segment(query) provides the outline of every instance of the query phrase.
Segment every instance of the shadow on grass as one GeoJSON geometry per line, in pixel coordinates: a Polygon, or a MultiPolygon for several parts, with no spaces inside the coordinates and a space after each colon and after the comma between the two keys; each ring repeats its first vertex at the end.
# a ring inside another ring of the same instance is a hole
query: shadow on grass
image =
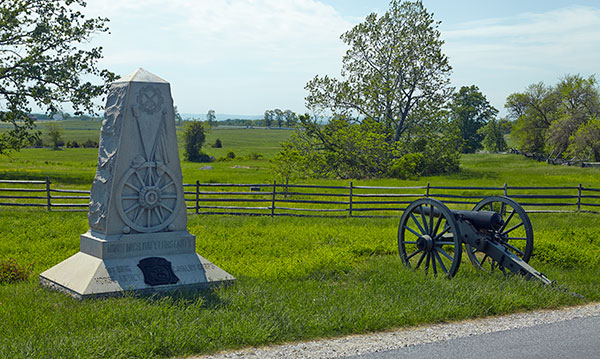
{"type": "Polygon", "coordinates": [[[457,172],[445,175],[446,179],[463,180],[481,180],[486,179],[495,180],[501,178],[498,174],[494,172],[484,171],[469,169],[465,169],[461,168],[461,170],[457,172]]]}

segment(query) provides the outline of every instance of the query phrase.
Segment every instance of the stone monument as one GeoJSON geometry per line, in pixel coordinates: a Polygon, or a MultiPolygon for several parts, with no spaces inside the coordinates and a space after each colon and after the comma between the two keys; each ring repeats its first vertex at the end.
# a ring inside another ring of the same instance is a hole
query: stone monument
{"type": "Polygon", "coordinates": [[[111,84],[107,98],[104,119],[102,124],[97,171],[92,185],[89,209],[89,230],[80,236],[80,252],[40,274],[40,283],[80,298],[120,294],[124,291],[147,292],[196,288],[233,281],[233,277],[195,252],[195,237],[187,231],[187,220],[174,119],[174,112],[169,83],[140,68],[133,74],[111,84]]]}

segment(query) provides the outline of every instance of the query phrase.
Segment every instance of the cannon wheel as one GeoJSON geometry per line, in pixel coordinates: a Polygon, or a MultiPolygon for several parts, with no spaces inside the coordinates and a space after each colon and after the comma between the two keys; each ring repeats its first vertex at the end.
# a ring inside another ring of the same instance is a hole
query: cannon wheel
{"type": "MultiPolygon", "coordinates": [[[[533,231],[531,223],[527,214],[520,204],[507,197],[501,196],[493,196],[482,199],[474,208],[473,211],[486,210],[497,212],[502,215],[505,224],[498,230],[494,230],[493,233],[497,241],[505,247],[512,253],[518,256],[526,262],[528,262],[532,254],[533,248],[533,231]]],[[[498,269],[505,270],[484,253],[478,251],[467,244],[465,244],[467,254],[472,263],[477,267],[489,270],[498,269]]]]}
{"type": "Polygon", "coordinates": [[[416,270],[423,268],[426,274],[431,270],[434,276],[441,272],[449,279],[457,273],[461,261],[462,245],[459,230],[454,214],[440,201],[428,198],[422,198],[411,203],[401,217],[398,234],[398,243],[400,258],[407,267],[416,270]]]}

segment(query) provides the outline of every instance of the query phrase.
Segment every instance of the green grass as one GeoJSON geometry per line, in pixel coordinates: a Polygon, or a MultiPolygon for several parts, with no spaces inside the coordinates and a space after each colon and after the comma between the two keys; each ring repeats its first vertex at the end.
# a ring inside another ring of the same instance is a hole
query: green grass
{"type": "MultiPolygon", "coordinates": [[[[450,281],[405,269],[397,256],[396,240],[397,218],[364,219],[272,218],[267,217],[189,216],[188,228],[197,238],[197,252],[238,278],[236,284],[198,294],[188,293],[158,297],[127,297],[79,302],[64,295],[37,287],[36,275],[79,251],[79,235],[88,229],[86,213],[56,212],[0,208],[0,259],[13,258],[23,266],[35,265],[31,281],[0,286],[0,358],[153,358],[189,355],[242,347],[374,331],[416,325],[600,301],[600,238],[597,233],[599,216],[592,214],[535,214],[531,216],[535,234],[534,257],[530,263],[569,291],[547,287],[520,278],[476,271],[464,256],[458,275],[450,281]],[[571,295],[570,290],[584,295],[584,299],[571,295]]],[[[461,173],[403,181],[391,179],[353,181],[357,185],[404,186],[420,185],[475,186],[527,185],[600,187],[600,169],[552,166],[513,155],[463,155],[461,173]]],[[[224,149],[207,148],[207,152],[217,157],[229,150],[244,156],[254,151],[263,155],[261,159],[211,163],[213,170],[198,170],[203,164],[183,162],[184,182],[270,183],[274,178],[269,170],[269,160],[277,151],[277,143],[285,139],[289,131],[230,129],[217,129],[209,133],[207,143],[214,143],[217,137],[223,141],[224,149]]],[[[93,149],[26,149],[7,157],[0,157],[0,179],[43,179],[49,175],[58,186],[89,189],[95,171],[97,150],[93,149]]],[[[305,180],[300,182],[348,185],[348,180],[305,180]]]]}
{"type": "MultiPolygon", "coordinates": [[[[532,217],[537,237],[541,239],[532,264],[570,290],[586,295],[585,299],[578,298],[565,291],[542,286],[520,278],[478,272],[463,258],[461,270],[453,280],[427,277],[421,272],[412,272],[403,267],[396,253],[396,219],[357,219],[257,218],[217,216],[190,216],[189,230],[198,237],[197,251],[239,279],[234,285],[202,293],[146,298],[131,296],[115,299],[76,301],[62,294],[39,288],[34,279],[26,283],[0,286],[0,316],[4,319],[0,331],[0,357],[120,358],[181,356],[234,348],[378,330],[574,304],[600,300],[600,267],[597,260],[599,246],[593,215],[570,215],[565,219],[538,215],[532,217]],[[544,255],[547,242],[556,242],[555,233],[569,234],[565,224],[578,228],[577,235],[563,239],[568,243],[560,252],[572,250],[578,261],[557,261],[544,255]],[[553,228],[539,228],[554,222],[553,228]]],[[[78,235],[88,229],[85,214],[35,211],[9,211],[1,210],[0,257],[13,257],[20,263],[35,263],[35,275],[78,251],[78,235]]]]}

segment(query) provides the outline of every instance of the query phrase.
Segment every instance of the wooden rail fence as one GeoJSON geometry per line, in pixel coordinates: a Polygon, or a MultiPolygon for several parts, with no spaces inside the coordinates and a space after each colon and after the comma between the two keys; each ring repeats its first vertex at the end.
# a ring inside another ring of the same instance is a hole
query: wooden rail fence
{"type": "MultiPolygon", "coordinates": [[[[453,208],[462,209],[470,209],[482,198],[492,195],[503,195],[511,197],[521,204],[530,213],[583,212],[599,213],[600,201],[600,189],[584,187],[583,185],[559,187],[511,186],[505,184],[501,187],[435,186],[430,185],[405,187],[357,186],[350,182],[348,186],[304,185],[287,185],[274,182],[269,184],[241,184],[201,183],[197,181],[192,184],[184,184],[184,195],[188,212],[199,214],[289,216],[366,217],[400,216],[408,204],[419,198],[426,197],[439,199],[453,208]]],[[[51,180],[47,177],[45,181],[7,180],[0,180],[0,206],[44,207],[48,210],[74,210],[87,211],[90,194],[89,190],[53,188],[51,180]]]]}

